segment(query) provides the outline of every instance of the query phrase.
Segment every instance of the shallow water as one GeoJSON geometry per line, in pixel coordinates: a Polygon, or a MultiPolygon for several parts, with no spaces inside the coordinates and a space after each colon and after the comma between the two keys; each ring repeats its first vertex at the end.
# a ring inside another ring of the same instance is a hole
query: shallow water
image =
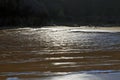
{"type": "Polygon", "coordinates": [[[24,28],[10,29],[0,30],[0,80],[74,80],[72,79],[79,80],[118,80],[120,79],[119,74],[120,76],[120,32],[115,32],[111,30],[106,31],[106,30],[83,29],[75,27],[47,27],[45,28],[24,28]]]}

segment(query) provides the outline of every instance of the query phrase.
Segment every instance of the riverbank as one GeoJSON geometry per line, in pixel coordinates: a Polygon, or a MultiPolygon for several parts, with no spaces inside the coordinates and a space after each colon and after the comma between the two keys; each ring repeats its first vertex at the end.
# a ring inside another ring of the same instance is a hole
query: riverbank
{"type": "Polygon", "coordinates": [[[81,30],[79,29],[84,30],[92,30],[93,32],[93,30],[97,31],[100,30],[101,31],[102,30],[107,31],[111,31],[120,32],[120,26],[113,26],[115,27],[111,26],[106,27],[98,26],[75,26],[77,27],[73,26],[63,26],[53,25],[51,26],[32,26],[34,27],[28,26],[6,26],[0,27],[0,30],[9,29],[23,28],[65,28],[63,29],[67,28],[65,29],[71,28],[81,30]]]}
{"type": "Polygon", "coordinates": [[[102,32],[107,31],[120,32],[120,27],[95,27],[93,26],[91,27],[82,26],[80,27],[82,31],[83,30],[94,31],[104,31],[102,32]]]}
{"type": "Polygon", "coordinates": [[[65,26],[44,26],[46,27],[41,27],[47,29],[51,28],[55,28],[59,30],[59,29],[70,30],[75,31],[79,32],[77,31],[90,32],[120,32],[120,27],[119,26],[117,27],[118,26],[114,27],[100,27],[90,26],[92,27],[86,26],[73,27],[65,26]]]}

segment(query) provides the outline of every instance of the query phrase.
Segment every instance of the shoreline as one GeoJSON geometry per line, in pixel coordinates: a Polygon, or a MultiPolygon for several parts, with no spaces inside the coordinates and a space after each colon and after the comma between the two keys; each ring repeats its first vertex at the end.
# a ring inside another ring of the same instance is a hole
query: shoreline
{"type": "Polygon", "coordinates": [[[22,29],[27,28],[49,28],[47,29],[53,28],[62,29],[60,28],[64,29],[68,30],[67,29],[73,30],[71,29],[81,31],[85,32],[83,31],[88,32],[120,32],[120,27],[116,26],[117,27],[103,27],[99,26],[101,27],[97,26],[98,27],[94,26],[81,26],[77,27],[63,26],[59,26],[55,25],[57,26],[44,26],[40,27],[42,26],[30,27],[29,26],[23,27],[18,27],[20,26],[12,27],[0,27],[0,30],[11,29],[13,29],[24,28],[22,29]]]}
{"type": "Polygon", "coordinates": [[[84,27],[82,26],[80,27],[82,31],[83,30],[94,31],[105,32],[103,31],[108,32],[120,32],[120,27],[93,27],[95,26],[91,27],[84,27]]]}
{"type": "Polygon", "coordinates": [[[45,26],[40,28],[51,29],[57,28],[59,30],[60,29],[61,31],[61,29],[73,31],[77,31],[78,33],[78,31],[87,32],[120,32],[120,27],[100,27],[90,26],[92,27],[86,26],[75,27],[63,26],[45,26]]]}

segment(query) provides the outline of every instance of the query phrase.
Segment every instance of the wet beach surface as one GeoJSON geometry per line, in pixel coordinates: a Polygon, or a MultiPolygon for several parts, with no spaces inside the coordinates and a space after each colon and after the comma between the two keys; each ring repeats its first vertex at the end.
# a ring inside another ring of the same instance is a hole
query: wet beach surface
{"type": "Polygon", "coordinates": [[[75,80],[118,80],[120,79],[119,74],[120,76],[120,32],[117,28],[117,30],[109,29],[111,30],[105,30],[108,28],[102,29],[90,29],[74,27],[46,27],[44,28],[24,28],[10,29],[6,29],[0,30],[0,80],[75,80]]]}

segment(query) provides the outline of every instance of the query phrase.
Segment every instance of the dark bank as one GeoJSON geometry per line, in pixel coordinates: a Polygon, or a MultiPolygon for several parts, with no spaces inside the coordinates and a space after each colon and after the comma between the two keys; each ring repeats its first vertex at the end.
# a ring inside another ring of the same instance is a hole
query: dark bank
{"type": "Polygon", "coordinates": [[[32,26],[55,25],[59,25],[78,26],[82,25],[105,26],[118,26],[120,22],[120,4],[119,6],[120,1],[118,0],[49,0],[28,0],[0,0],[0,26],[32,26]]]}

